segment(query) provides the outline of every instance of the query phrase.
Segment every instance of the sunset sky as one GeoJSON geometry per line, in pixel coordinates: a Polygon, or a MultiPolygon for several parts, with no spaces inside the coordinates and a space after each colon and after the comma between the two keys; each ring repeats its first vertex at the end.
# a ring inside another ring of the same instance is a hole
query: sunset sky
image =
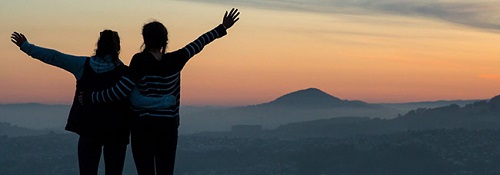
{"type": "Polygon", "coordinates": [[[0,0],[0,51],[0,104],[34,102],[53,104],[70,104],[75,88],[75,79],[70,73],[35,60],[20,51],[10,40],[10,35],[14,30],[24,33],[32,44],[55,49],[68,54],[88,56],[93,54],[100,30],[109,29],[118,31],[122,42],[121,58],[127,66],[133,54],[140,51],[142,40],[140,33],[142,25],[154,19],[164,23],[169,31],[169,51],[177,50],[207,31],[221,23],[224,12],[234,7],[241,10],[240,21],[228,31],[228,35],[212,43],[188,63],[182,74],[182,105],[203,105],[228,106],[257,104],[270,101],[286,93],[311,87],[318,88],[339,98],[377,103],[467,99],[487,99],[500,94],[500,0],[271,0],[238,0],[234,1],[214,0],[169,1],[165,0],[146,1],[130,0],[112,0],[108,1],[92,0],[26,0],[22,1],[0,0]]]}

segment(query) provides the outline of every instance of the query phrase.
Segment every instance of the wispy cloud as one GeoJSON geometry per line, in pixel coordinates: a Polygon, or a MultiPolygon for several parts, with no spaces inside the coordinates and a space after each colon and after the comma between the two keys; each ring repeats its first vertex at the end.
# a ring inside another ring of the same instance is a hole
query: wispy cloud
{"type": "Polygon", "coordinates": [[[222,0],[190,0],[201,2],[251,6],[259,8],[275,9],[296,10],[327,13],[360,14],[363,15],[386,14],[402,16],[414,16],[430,18],[445,21],[452,23],[488,30],[500,31],[500,0],[409,0],[234,0],[230,1],[222,0]]]}

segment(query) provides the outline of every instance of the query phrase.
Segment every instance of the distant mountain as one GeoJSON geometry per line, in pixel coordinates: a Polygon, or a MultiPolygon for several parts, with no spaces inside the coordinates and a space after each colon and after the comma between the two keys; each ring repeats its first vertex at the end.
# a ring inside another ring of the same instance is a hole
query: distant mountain
{"type": "Polygon", "coordinates": [[[258,105],[256,106],[269,106],[276,107],[299,108],[325,108],[346,107],[365,107],[370,106],[366,103],[361,101],[356,101],[342,100],[338,98],[324,92],[316,88],[310,88],[301,90],[284,95],[271,102],[258,105]]]}
{"type": "Polygon", "coordinates": [[[380,105],[369,104],[361,101],[342,100],[336,97],[326,93],[316,88],[307,88],[309,89],[300,90],[283,95],[270,102],[254,105],[230,108],[228,109],[220,109],[204,110],[196,112],[184,111],[181,108],[181,123],[182,127],[180,129],[182,133],[189,133],[207,131],[228,131],[234,125],[261,125],[268,130],[292,122],[298,122],[338,117],[353,116],[377,118],[395,118],[402,111],[380,105]]]}
{"type": "Polygon", "coordinates": [[[274,129],[249,132],[243,134],[236,132],[204,133],[204,135],[234,137],[268,137],[291,138],[328,137],[340,138],[361,135],[377,135],[393,133],[405,131],[418,131],[440,129],[458,129],[481,130],[488,129],[495,130],[500,129],[500,95],[489,100],[479,101],[466,105],[462,107],[455,104],[434,108],[423,108],[412,110],[406,114],[393,119],[384,119],[361,117],[345,117],[315,120],[314,121],[298,122],[286,124],[274,129]]]}
{"type": "Polygon", "coordinates": [[[479,99],[477,100],[447,100],[429,101],[419,102],[399,103],[381,103],[377,105],[379,105],[392,108],[397,109],[404,112],[405,113],[409,111],[414,109],[425,108],[435,108],[444,106],[448,106],[454,104],[461,106],[463,106],[479,101],[484,101],[484,99],[480,100],[479,99]]]}
{"type": "Polygon", "coordinates": [[[50,105],[34,103],[24,103],[20,104],[8,104],[0,105],[0,122],[7,122],[17,126],[33,129],[58,129],[63,130],[66,122],[70,107],[69,105],[50,105]]]}
{"type": "Polygon", "coordinates": [[[479,101],[466,105],[463,107],[455,104],[436,108],[423,108],[412,110],[405,115],[394,119],[402,123],[406,123],[406,127],[412,129],[419,130],[439,127],[440,128],[455,128],[478,129],[493,129],[500,128],[500,96],[497,96],[489,100],[479,101]]]}

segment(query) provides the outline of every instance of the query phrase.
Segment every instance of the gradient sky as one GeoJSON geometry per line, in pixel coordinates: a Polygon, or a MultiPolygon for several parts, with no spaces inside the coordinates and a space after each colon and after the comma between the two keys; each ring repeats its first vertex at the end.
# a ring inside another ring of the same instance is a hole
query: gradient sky
{"type": "Polygon", "coordinates": [[[401,102],[462,99],[486,99],[500,94],[500,0],[356,0],[237,0],[233,1],[213,0],[170,1],[163,0],[149,1],[119,0],[104,1],[92,0],[30,0],[20,1],[0,0],[0,36],[5,39],[0,43],[0,103],[36,102],[54,104],[70,104],[75,88],[75,79],[71,74],[33,59],[20,51],[9,41],[11,32],[16,31],[24,33],[32,44],[56,49],[62,52],[77,55],[92,55],[99,32],[105,28],[119,31],[122,43],[121,59],[128,65],[133,54],[138,52],[142,42],[140,31],[143,24],[155,19],[167,25],[170,37],[169,50],[179,49],[220,23],[225,10],[236,7],[242,12],[240,21],[228,31],[227,36],[212,43],[188,63],[182,74],[182,105],[204,105],[227,106],[255,104],[270,101],[286,93],[311,87],[315,87],[342,99],[361,100],[369,102],[401,102]]]}

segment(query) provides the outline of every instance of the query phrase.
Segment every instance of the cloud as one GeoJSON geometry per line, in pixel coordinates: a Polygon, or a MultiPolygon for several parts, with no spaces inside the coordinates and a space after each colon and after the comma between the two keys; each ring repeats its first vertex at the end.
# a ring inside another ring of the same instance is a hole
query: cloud
{"type": "Polygon", "coordinates": [[[492,30],[496,32],[500,31],[500,0],[476,0],[472,1],[468,0],[235,0],[231,1],[221,0],[190,0],[199,2],[251,6],[259,8],[287,10],[295,10],[326,13],[357,14],[362,15],[387,14],[402,16],[416,16],[429,18],[481,29],[492,30]]]}

